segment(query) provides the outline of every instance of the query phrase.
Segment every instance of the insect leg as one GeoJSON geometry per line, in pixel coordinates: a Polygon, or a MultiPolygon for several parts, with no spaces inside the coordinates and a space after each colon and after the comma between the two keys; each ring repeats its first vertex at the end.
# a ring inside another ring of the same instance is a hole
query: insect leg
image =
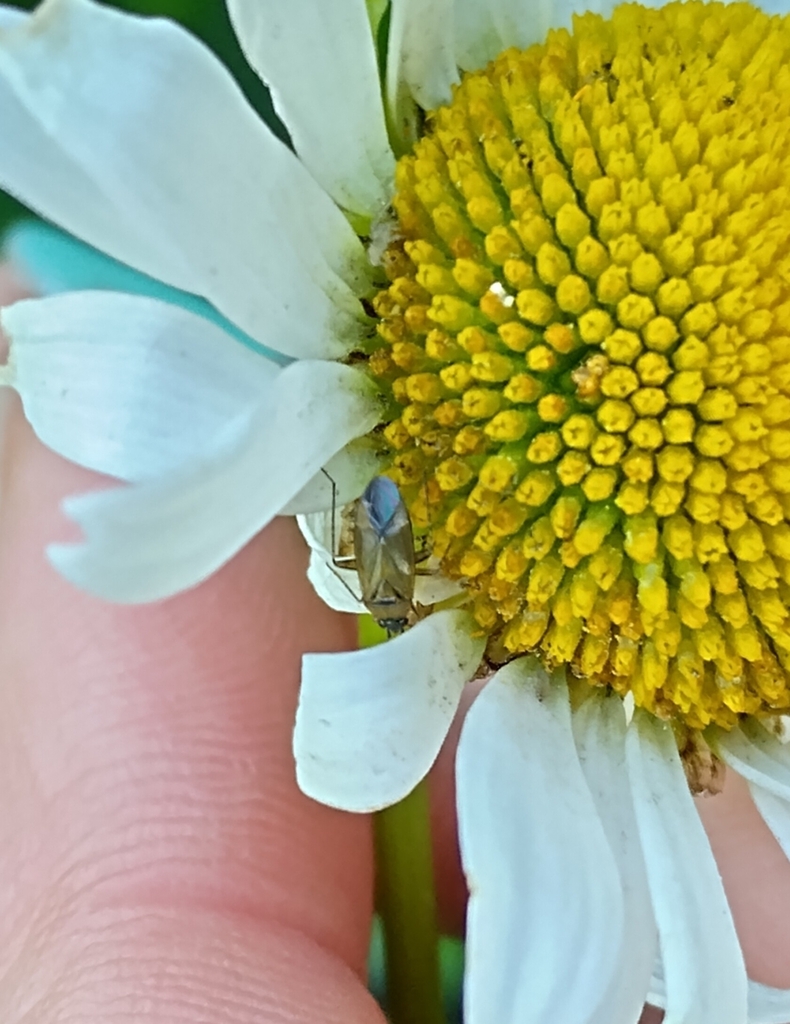
{"type": "Polygon", "coordinates": [[[337,486],[332,476],[328,473],[326,469],[322,467],[321,472],[326,476],[330,483],[332,491],[332,500],[330,525],[331,535],[331,551],[333,562],[337,551],[335,532],[336,509],[337,486]]]}
{"type": "Polygon", "coordinates": [[[332,490],[332,501],[330,527],[331,541],[330,555],[333,573],[342,584],[354,600],[360,602],[360,597],[353,590],[337,570],[341,568],[341,562],[349,562],[349,568],[355,568],[353,557],[344,557],[339,555],[335,529],[336,525],[337,503],[337,484],[331,476],[323,466],[321,471],[329,480],[332,490]]]}

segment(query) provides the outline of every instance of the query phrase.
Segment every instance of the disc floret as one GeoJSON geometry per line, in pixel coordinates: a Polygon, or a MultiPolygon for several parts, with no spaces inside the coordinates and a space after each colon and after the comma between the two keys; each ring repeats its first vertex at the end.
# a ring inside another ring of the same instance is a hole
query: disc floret
{"type": "Polygon", "coordinates": [[[509,50],[482,71],[464,76],[451,104],[430,114],[423,137],[397,167],[395,207],[401,235],[384,256],[390,283],[375,299],[379,343],[369,369],[394,398],[395,416],[385,429],[393,477],[402,489],[416,527],[426,531],[444,572],[470,588],[476,621],[505,656],[536,650],[551,664],[568,664],[577,674],[634,694],[637,704],[695,727],[734,724],[739,714],[784,711],[790,707],[790,229],[790,21],[769,17],[751,6],[690,3],[654,11],[626,4],[609,21],[589,13],[528,51],[509,50]]]}

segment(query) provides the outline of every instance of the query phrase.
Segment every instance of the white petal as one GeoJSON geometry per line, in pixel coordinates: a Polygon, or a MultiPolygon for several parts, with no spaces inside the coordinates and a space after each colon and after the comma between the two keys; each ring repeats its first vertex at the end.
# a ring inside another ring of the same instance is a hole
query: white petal
{"type": "Polygon", "coordinates": [[[176,305],[214,323],[226,333],[281,366],[287,365],[292,359],[258,343],[220,313],[206,300],[196,295],[169,286],[114,259],[50,224],[37,219],[25,219],[14,223],[2,238],[2,252],[15,266],[36,295],[47,296],[76,291],[112,291],[143,296],[176,305]]]}
{"type": "Polygon", "coordinates": [[[238,326],[269,347],[297,356],[335,357],[348,351],[358,337],[365,318],[348,282],[363,290],[367,287],[365,252],[346,220],[294,156],[257,118],[228,72],[206,47],[171,22],[133,17],[87,0],[47,0],[20,26],[0,32],[0,117],[5,139],[0,151],[0,183],[43,215],[111,255],[174,286],[204,296],[238,326]]]}
{"type": "Polygon", "coordinates": [[[321,511],[297,516],[298,525],[311,550],[319,553],[327,559],[338,553],[341,534],[343,530],[344,506],[336,505],[333,510],[321,511]]]}
{"type": "MultiPolygon", "coordinates": [[[[466,70],[477,70],[508,47],[526,48],[536,43],[544,43],[549,29],[571,29],[573,15],[591,11],[610,18],[617,0],[455,0],[456,42],[456,55],[459,66],[466,70]]],[[[789,0],[765,0],[757,6],[769,13],[787,13],[789,0]]],[[[655,8],[664,6],[666,0],[645,0],[644,6],[655,8]]]]}
{"type": "MultiPolygon", "coordinates": [[[[573,13],[581,14],[588,10],[601,14],[605,18],[611,17],[612,11],[617,5],[617,0],[559,0],[541,0],[541,13],[551,17],[551,26],[570,27],[570,18],[573,13]]],[[[764,0],[754,5],[769,14],[786,14],[790,5],[788,0],[764,0]]],[[[648,8],[660,8],[665,6],[666,0],[644,0],[644,6],[648,8]]],[[[726,4],[737,2],[739,0],[722,0],[726,4]]]]}
{"type": "Polygon", "coordinates": [[[747,983],[743,958],[717,866],[687,784],[671,727],[642,711],[637,711],[629,726],[626,745],[627,762],[657,925],[666,980],[668,1024],[742,1024],[746,1021],[747,983]]]}
{"type": "Polygon", "coordinates": [[[522,658],[500,670],[475,701],[463,727],[457,758],[457,791],[461,853],[471,895],[468,911],[464,1017],[468,1024],[529,1024],[586,1021],[590,1005],[598,1004],[619,961],[623,925],[622,891],[614,858],[579,763],[573,739],[566,684],[559,673],[550,678],[534,659],[522,658]]]}
{"type": "Polygon", "coordinates": [[[585,0],[570,1],[565,0],[520,0],[489,0],[493,19],[499,36],[503,41],[505,47],[515,46],[523,49],[535,43],[544,43],[549,28],[570,28],[572,10],[576,10],[580,12],[591,9],[591,4],[585,0]]]}
{"type": "Polygon", "coordinates": [[[413,101],[426,110],[432,110],[450,101],[452,97],[451,86],[459,81],[455,58],[453,23],[454,11],[454,0],[392,0],[387,62],[387,98],[391,124],[405,142],[412,142],[413,101]]]}
{"type": "MultiPolygon", "coordinates": [[[[782,15],[787,14],[790,9],[790,3],[786,0],[763,0],[755,6],[769,14],[777,14],[782,15]]],[[[735,0],[728,0],[728,2],[735,2],[735,0]]]]}
{"type": "Polygon", "coordinates": [[[23,301],[1,311],[0,322],[10,340],[10,357],[0,379],[19,391],[29,421],[43,442],[63,456],[86,467],[129,481],[147,480],[201,456],[233,418],[264,401],[280,369],[264,357],[248,349],[212,323],[181,308],[152,299],[109,292],[75,292],[44,299],[23,301]]]}
{"type": "MultiPolygon", "coordinates": [[[[790,991],[771,987],[749,980],[748,985],[748,1024],[786,1024],[790,1019],[790,991]]],[[[651,1005],[664,1009],[666,1000],[666,992],[662,965],[659,959],[655,966],[648,1001],[651,1005]]]]}
{"type": "Polygon", "coordinates": [[[432,614],[402,635],[383,644],[355,652],[304,655],[302,684],[293,740],[299,786],[309,796],[328,805],[355,812],[374,811],[403,799],[424,776],[435,760],[457,708],[465,682],[472,676],[482,657],[484,640],[470,636],[475,626],[468,613],[452,610],[432,614]]]}
{"type": "Polygon", "coordinates": [[[366,440],[352,442],[334,456],[320,472],[314,476],[281,512],[285,515],[299,515],[331,510],[333,503],[338,508],[356,499],[362,492],[367,484],[379,471],[381,463],[380,458],[366,440]]]}
{"type": "Polygon", "coordinates": [[[271,404],[252,415],[243,415],[231,424],[202,464],[193,464],[188,471],[126,489],[116,489],[66,499],[64,511],[82,527],[85,543],[51,546],[47,552],[57,569],[78,586],[113,600],[132,603],[162,598],[194,585],[214,572],[270,521],[330,456],[355,436],[368,432],[378,420],[378,407],[368,380],[352,368],[336,364],[302,361],[281,371],[271,404]]]}
{"type": "Polygon", "coordinates": [[[659,957],[654,966],[653,973],[646,1001],[649,1005],[664,1009],[666,1002],[666,986],[663,971],[663,965],[659,957]]]}
{"type": "Polygon", "coordinates": [[[358,214],[373,216],[390,201],[395,161],[387,138],[377,62],[365,0],[335,0],[320,3],[310,0],[228,0],[228,8],[247,60],[270,87],[276,107],[291,134],[297,153],[316,179],[341,207],[358,214]]]}
{"type": "Polygon", "coordinates": [[[790,990],[785,990],[763,985],[753,981],[749,981],[749,1024],[786,1024],[790,1019],[790,990]]]}
{"type": "MultiPolygon", "coordinates": [[[[610,16],[615,0],[524,0],[456,0],[456,55],[459,66],[466,70],[479,69],[508,47],[526,48],[533,44],[544,42],[550,28],[570,28],[573,14],[594,11],[610,16]]],[[[662,6],[665,0],[647,0],[647,6],[662,6]]]]}
{"type": "MultiPolygon", "coordinates": [[[[310,548],[310,559],[307,572],[307,576],[318,596],[331,608],[338,611],[362,615],[367,611],[359,596],[360,592],[357,572],[334,564],[332,532],[332,511],[297,516],[297,523],[310,548]]],[[[342,508],[335,507],[335,534],[334,549],[338,548],[341,525],[342,508]]]]}
{"type": "Polygon", "coordinates": [[[464,70],[475,70],[482,67],[506,47],[498,31],[494,16],[494,0],[455,0],[455,43],[457,64],[464,70]]]}
{"type": "Polygon", "coordinates": [[[364,614],[368,611],[361,599],[357,572],[334,565],[330,558],[316,551],[311,551],[307,573],[307,577],[316,593],[329,607],[337,611],[354,614],[364,614]]]}
{"type": "Polygon", "coordinates": [[[4,5],[0,5],[0,28],[4,29],[22,23],[29,15],[25,12],[15,8],[4,5]]]}
{"type": "Polygon", "coordinates": [[[756,720],[748,719],[739,727],[729,732],[716,728],[709,729],[709,742],[722,759],[750,783],[755,783],[769,792],[790,801],[790,749],[778,738],[772,735],[756,720]]]}
{"type": "Polygon", "coordinates": [[[586,1024],[634,1024],[639,1020],[649,985],[657,951],[658,938],[625,761],[626,714],[620,697],[594,694],[573,714],[573,729],[582,768],[619,869],[624,899],[624,925],[618,971],[612,978],[603,998],[596,1007],[590,1007],[586,1024]]]}

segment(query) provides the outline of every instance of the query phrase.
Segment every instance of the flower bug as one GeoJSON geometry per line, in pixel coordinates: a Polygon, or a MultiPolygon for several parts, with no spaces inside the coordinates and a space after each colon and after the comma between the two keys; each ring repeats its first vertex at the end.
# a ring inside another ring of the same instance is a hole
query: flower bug
{"type": "Polygon", "coordinates": [[[413,531],[408,512],[396,484],[387,476],[377,476],[372,479],[356,504],[354,527],[354,554],[360,583],[362,600],[369,613],[392,636],[401,633],[407,626],[413,607],[416,567],[413,531]]]}
{"type": "Polygon", "coordinates": [[[346,550],[353,548],[353,556],[339,554],[335,542],[336,509],[335,504],[335,486],[333,482],[332,533],[332,561],[337,569],[355,569],[362,593],[356,594],[342,577],[337,575],[355,599],[360,600],[376,622],[391,636],[399,635],[418,614],[414,604],[415,579],[418,572],[417,563],[427,558],[427,552],[416,553],[412,525],[407,509],[396,484],[387,476],[375,476],[346,515],[344,509],[340,546],[346,550]]]}

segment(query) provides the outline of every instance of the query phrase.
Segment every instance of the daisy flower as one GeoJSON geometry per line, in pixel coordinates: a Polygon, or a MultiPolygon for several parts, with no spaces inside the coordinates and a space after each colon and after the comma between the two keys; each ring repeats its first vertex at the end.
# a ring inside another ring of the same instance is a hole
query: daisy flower
{"type": "Polygon", "coordinates": [[[363,0],[326,3],[228,0],[248,60],[270,85],[297,155],[257,123],[228,74],[202,46],[171,24],[128,17],[83,0],[47,0],[34,15],[0,14],[0,182],[46,216],[128,264],[206,299],[253,340],[246,349],[216,325],[149,298],[81,293],[14,305],[2,318],[12,346],[2,381],[18,389],[33,427],[52,448],[132,485],[70,499],[66,507],[85,540],[49,550],[54,564],[78,585],[118,601],[153,600],[194,584],[219,567],[277,512],[299,512],[312,548],[311,579],[332,604],[358,609],[333,563],[330,473],[344,502],[382,469],[396,482],[438,574],[418,594],[420,622],[390,643],[355,653],[306,656],[294,743],[300,786],[319,801],[364,812],[401,800],[432,765],[468,679],[483,666],[500,666],[468,714],[457,755],[461,851],[471,890],[465,999],[467,1021],[636,1021],[646,996],[666,1007],[669,1020],[711,1024],[777,1024],[790,1018],[790,994],[749,981],[728,903],[691,794],[719,789],[725,764],[746,778],[758,810],[790,856],[790,754],[778,734],[790,704],[790,171],[790,22],[749,4],[692,3],[599,9],[508,0],[393,0],[383,91],[363,0]],[[284,368],[256,346],[293,358],[284,368]]]}

